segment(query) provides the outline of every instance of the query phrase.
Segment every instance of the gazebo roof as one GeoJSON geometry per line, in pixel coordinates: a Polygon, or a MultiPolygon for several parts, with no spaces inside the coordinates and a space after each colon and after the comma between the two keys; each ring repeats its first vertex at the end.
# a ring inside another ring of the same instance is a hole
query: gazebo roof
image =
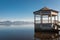
{"type": "Polygon", "coordinates": [[[49,8],[45,7],[43,8],[39,10],[51,10],[49,8]]]}
{"type": "Polygon", "coordinates": [[[39,10],[34,12],[46,11],[52,11],[58,13],[58,11],[51,9],[47,7],[44,7],[39,10]]]}

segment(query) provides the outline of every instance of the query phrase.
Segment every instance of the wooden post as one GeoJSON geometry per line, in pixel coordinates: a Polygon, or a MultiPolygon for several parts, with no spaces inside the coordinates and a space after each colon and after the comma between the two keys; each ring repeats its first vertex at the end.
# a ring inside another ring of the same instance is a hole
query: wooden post
{"type": "Polygon", "coordinates": [[[54,16],[54,23],[56,23],[56,16],[54,16]]]}
{"type": "Polygon", "coordinates": [[[41,25],[42,23],[42,13],[41,15],[41,25]]]}
{"type": "Polygon", "coordinates": [[[57,14],[57,20],[59,23],[59,16],[57,14]]]}
{"type": "Polygon", "coordinates": [[[57,16],[54,17],[56,17],[56,21],[54,22],[57,22],[57,16]]]}
{"type": "Polygon", "coordinates": [[[40,15],[41,21],[41,23],[40,27],[42,27],[42,13],[40,11],[41,17],[40,15]]]}
{"type": "Polygon", "coordinates": [[[49,22],[49,15],[48,17],[48,24],[49,22]]]}
{"type": "Polygon", "coordinates": [[[58,20],[58,14],[57,16],[57,22],[58,20]]]}
{"type": "Polygon", "coordinates": [[[41,14],[40,16],[40,24],[41,22],[41,14]]]}
{"type": "Polygon", "coordinates": [[[51,15],[51,19],[50,20],[52,24],[52,13],[51,15]]]}
{"type": "Polygon", "coordinates": [[[36,14],[34,14],[34,29],[36,32],[36,25],[35,27],[36,23],[36,14]]]}
{"type": "Polygon", "coordinates": [[[36,15],[34,13],[34,25],[36,22],[36,15]]]}

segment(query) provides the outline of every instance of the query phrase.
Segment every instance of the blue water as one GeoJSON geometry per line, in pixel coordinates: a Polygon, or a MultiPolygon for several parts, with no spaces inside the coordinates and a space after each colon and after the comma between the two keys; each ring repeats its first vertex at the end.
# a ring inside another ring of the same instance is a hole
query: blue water
{"type": "Polygon", "coordinates": [[[33,40],[34,38],[34,26],[32,25],[0,25],[0,40],[33,40]]]}

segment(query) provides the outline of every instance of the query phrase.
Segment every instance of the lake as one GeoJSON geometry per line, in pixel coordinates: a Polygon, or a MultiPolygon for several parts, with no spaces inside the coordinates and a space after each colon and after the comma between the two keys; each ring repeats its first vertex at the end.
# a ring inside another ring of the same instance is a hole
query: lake
{"type": "Polygon", "coordinates": [[[1,25],[0,26],[0,40],[33,40],[34,38],[34,26],[32,25],[3,25],[5,26],[1,25]]]}
{"type": "Polygon", "coordinates": [[[34,32],[34,26],[32,25],[0,25],[0,40],[60,40],[60,35],[57,33],[44,33],[38,32],[34,32]]]}

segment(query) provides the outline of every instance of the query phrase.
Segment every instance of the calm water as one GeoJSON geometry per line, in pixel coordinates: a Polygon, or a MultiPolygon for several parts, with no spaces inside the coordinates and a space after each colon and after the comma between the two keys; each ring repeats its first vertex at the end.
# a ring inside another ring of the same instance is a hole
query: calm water
{"type": "Polygon", "coordinates": [[[0,40],[60,40],[60,35],[57,33],[44,33],[38,32],[34,32],[34,26],[32,25],[6,25],[4,26],[0,25],[0,40]]]}
{"type": "Polygon", "coordinates": [[[12,25],[8,26],[10,25],[6,25],[4,26],[0,25],[0,40],[33,40],[34,38],[34,26],[32,25],[19,25],[21,26],[17,25],[12,26],[14,25],[12,25]]]}

